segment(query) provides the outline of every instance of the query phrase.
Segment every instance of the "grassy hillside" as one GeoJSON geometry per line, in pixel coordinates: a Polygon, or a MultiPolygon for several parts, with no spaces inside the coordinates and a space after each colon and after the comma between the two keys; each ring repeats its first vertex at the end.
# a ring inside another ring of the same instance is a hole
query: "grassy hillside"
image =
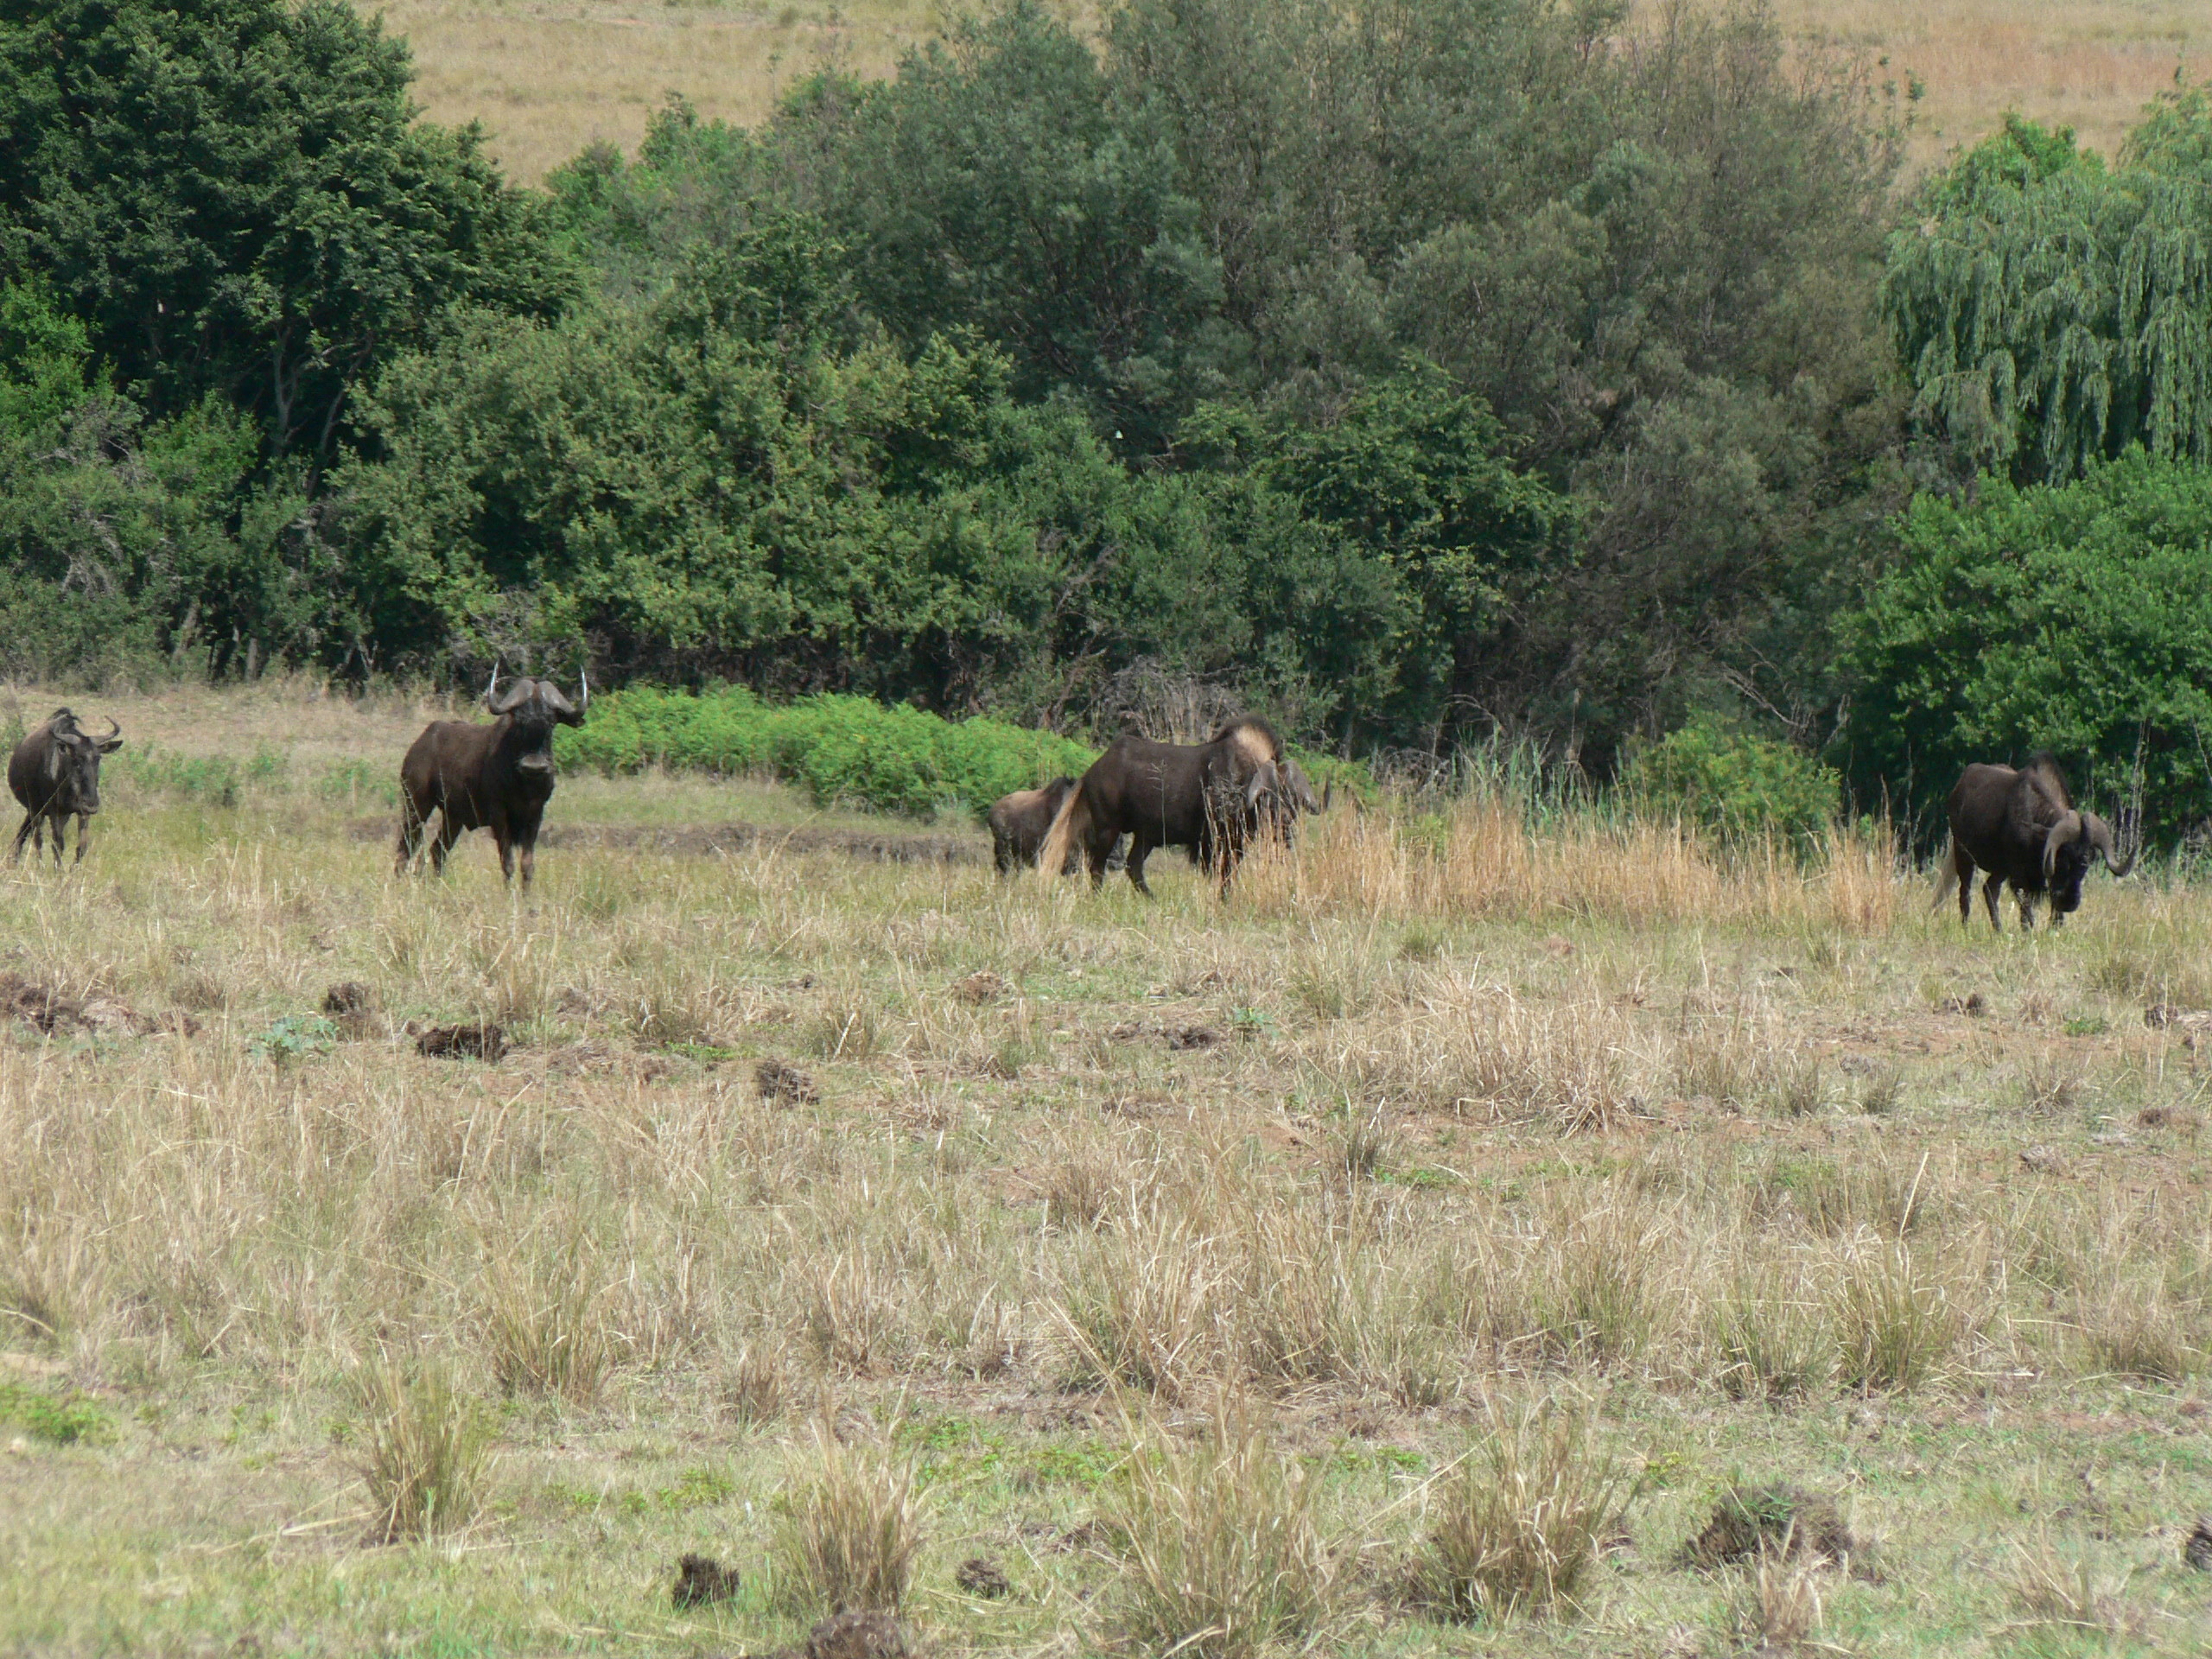
{"type": "MultiPolygon", "coordinates": [[[[1065,1652],[1113,1643],[1231,1656],[1279,1643],[1407,1655],[1843,1651],[1863,1655],[2199,1651],[2204,1580],[2181,1564],[2184,1534],[2212,1502],[2203,1423],[2212,1275],[2197,1014],[2149,1024],[2145,1006],[2212,1004],[2212,938],[2200,889],[2100,880],[2063,933],[1965,933],[1865,842],[1816,862],[1724,859],[1669,832],[1566,820],[1532,831],[1505,802],[1335,815],[1217,905],[1192,874],[1162,869],[1160,903],[995,881],[982,862],[888,863],[790,837],[698,855],[603,837],[548,849],[533,902],[504,895],[480,836],[443,883],[392,881],[375,803],[321,786],[349,762],[372,792],[427,709],[198,691],[79,705],[245,781],[226,805],[192,793],[184,765],[118,774],[83,868],[0,868],[0,1652],[761,1652],[797,1639],[837,1592],[836,1562],[905,1560],[904,1612],[939,1651],[1065,1652]],[[494,1063],[420,1055],[411,1027],[492,1019],[516,1046],[494,1063]],[[736,1567],[735,1599],[679,1609],[668,1586],[686,1550],[736,1567]],[[427,1476],[448,1495],[427,1541],[385,1538],[427,1476]],[[1806,1537],[1853,1536],[1848,1568],[1783,1549],[1793,1504],[1806,1537]],[[1691,1553],[1771,1524],[1770,1559],[1721,1565],[1691,1553]],[[317,1012],[348,981],[357,1012],[317,1012]]],[[[773,791],[569,779],[552,826],[763,816],[773,791]]]]}
{"type": "MultiPolygon", "coordinates": [[[[414,41],[421,75],[417,92],[432,117],[448,123],[480,118],[496,134],[495,151],[519,178],[534,180],[593,140],[634,145],[648,113],[671,90],[682,92],[711,116],[755,121],[792,77],[830,60],[868,74],[882,73],[943,14],[936,0],[857,0],[756,6],[705,0],[359,0],[414,41]]],[[[1913,154],[1919,165],[1986,131],[2005,108],[2077,126],[2088,141],[2109,149],[2149,96],[2171,82],[2177,63],[2198,77],[2212,73],[2212,10],[2190,0],[1776,0],[1775,11],[1794,32],[1890,60],[1895,74],[1916,73],[1929,88],[1913,154]]]]}

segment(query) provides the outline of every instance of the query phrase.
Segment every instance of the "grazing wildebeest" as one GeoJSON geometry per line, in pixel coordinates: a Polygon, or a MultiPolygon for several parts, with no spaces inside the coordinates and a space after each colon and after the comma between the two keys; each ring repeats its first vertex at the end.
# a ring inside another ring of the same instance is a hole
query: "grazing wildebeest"
{"type": "Polygon", "coordinates": [[[535,841],[556,779],[550,742],[555,724],[582,725],[588,700],[588,678],[581,678],[580,702],[572,704],[550,681],[520,678],[500,690],[496,670],[484,701],[495,719],[488,727],[460,721],[433,721],[409,748],[402,766],[403,812],[394,872],[404,873],[414,855],[432,811],[442,813],[430,850],[432,870],[442,872],[447,853],[461,832],[487,827],[497,842],[503,877],[512,881],[518,847],[525,890],[533,878],[535,841]]]}
{"type": "Polygon", "coordinates": [[[2063,774],[2050,754],[2037,754],[2022,769],[1979,763],[1967,766],[1947,801],[1951,838],[1934,899],[1936,905],[1957,885],[1961,922],[1970,920],[1973,882],[1977,868],[1988,874],[1982,893],[1993,927],[2001,929],[1999,910],[1999,890],[2009,883],[2018,900],[2023,929],[2032,929],[2036,900],[2047,893],[2051,900],[2054,927],[2080,905],[2083,880],[2092,858],[2100,855],[2115,877],[2128,874],[2135,856],[2116,862],[2112,830],[2101,817],[2076,810],[2063,774]]]}
{"type": "Polygon", "coordinates": [[[1065,800],[1076,786],[1074,779],[1063,775],[1041,787],[1010,793],[1000,798],[990,809],[987,820],[993,836],[995,867],[1000,874],[1035,863],[1040,849],[1065,800]]]}
{"type": "Polygon", "coordinates": [[[1281,741],[1264,720],[1249,715],[1231,720],[1203,746],[1166,745],[1129,734],[1118,738],[1086,772],[1059,810],[1038,859],[1047,875],[1058,875],[1078,849],[1088,865],[1094,887],[1103,881],[1109,852],[1122,832],[1131,836],[1126,867],[1136,889],[1149,895],[1143,867],[1151,850],[1161,846],[1186,848],[1200,868],[1218,874],[1224,895],[1238,861],[1255,837],[1268,830],[1287,841],[1296,813],[1322,809],[1300,769],[1286,757],[1281,741]]]}
{"type": "Polygon", "coordinates": [[[42,849],[46,826],[50,823],[57,868],[63,863],[65,820],[73,814],[78,820],[77,861],[84,857],[90,817],[100,811],[99,781],[101,758],[122,747],[118,724],[110,718],[111,733],[97,739],[80,731],[76,715],[65,706],[16,744],[9,763],[9,786],[26,811],[14,841],[13,859],[20,862],[27,837],[42,849]]]}

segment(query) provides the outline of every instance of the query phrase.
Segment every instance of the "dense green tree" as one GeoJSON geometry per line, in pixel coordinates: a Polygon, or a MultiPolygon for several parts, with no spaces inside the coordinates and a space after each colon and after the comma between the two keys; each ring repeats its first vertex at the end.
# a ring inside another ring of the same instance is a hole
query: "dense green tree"
{"type": "Polygon", "coordinates": [[[415,121],[405,48],[335,0],[0,0],[0,260],[17,275],[36,275],[86,324],[92,349],[156,417],[219,397],[260,421],[271,449],[327,461],[344,435],[348,393],[397,353],[434,340],[454,305],[540,314],[559,305],[572,285],[537,226],[537,212],[484,158],[475,129],[449,131],[415,121]]]}
{"type": "Polygon", "coordinates": [[[2015,764],[2047,747],[2072,771],[2077,788],[2102,795],[2109,809],[2141,766],[2146,832],[2169,842],[2212,815],[2212,469],[2152,458],[2138,448],[2111,462],[2092,461],[2075,482],[2024,486],[1988,479],[1972,501],[1923,494],[1901,524],[1902,556],[1847,627],[1845,664],[1853,697],[1838,749],[1865,800],[1909,809],[1923,830],[1939,829],[1942,799],[1963,766],[1976,760],[2015,764]]]}
{"type": "Polygon", "coordinates": [[[215,399],[163,421],[149,421],[137,406],[110,391],[79,323],[34,288],[0,288],[0,662],[10,674],[47,677],[65,671],[130,671],[157,657],[183,665],[251,670],[281,653],[311,653],[324,645],[336,622],[328,559],[305,529],[305,500],[288,473],[257,480],[257,441],[250,423],[215,399]]]}
{"type": "Polygon", "coordinates": [[[1951,448],[1961,469],[2005,468],[2017,480],[2063,480],[2138,443],[2154,455],[2212,462],[2212,95],[2191,86],[2163,96],[2129,138],[2116,168],[2075,145],[2070,129],[2048,130],[2018,118],[1923,185],[1906,226],[1893,233],[1881,298],[1915,390],[1914,418],[1951,448]]]}

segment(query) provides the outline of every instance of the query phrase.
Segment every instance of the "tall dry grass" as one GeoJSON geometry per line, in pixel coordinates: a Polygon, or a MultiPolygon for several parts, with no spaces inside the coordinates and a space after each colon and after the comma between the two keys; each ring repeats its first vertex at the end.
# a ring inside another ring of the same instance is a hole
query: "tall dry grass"
{"type": "Polygon", "coordinates": [[[1900,874],[1896,846],[1880,830],[1854,823],[1834,830],[1808,860],[1778,841],[1726,849],[1693,829],[1588,812],[1563,811],[1537,829],[1523,803],[1478,795],[1426,825],[1387,814],[1341,811],[1304,821],[1295,852],[1268,847],[1241,868],[1236,880],[1243,901],[1270,913],[1455,918],[1541,923],[1600,919],[1633,925],[1793,924],[1872,937],[1889,930],[1917,884],[1900,874]]]}

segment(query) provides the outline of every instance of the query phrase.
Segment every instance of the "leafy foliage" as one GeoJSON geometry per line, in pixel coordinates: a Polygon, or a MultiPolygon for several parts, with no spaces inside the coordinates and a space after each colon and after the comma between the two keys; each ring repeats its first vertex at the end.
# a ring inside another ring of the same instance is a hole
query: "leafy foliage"
{"type": "Polygon", "coordinates": [[[414,121],[406,51],[346,4],[277,0],[62,0],[0,6],[0,244],[10,266],[41,275],[85,322],[89,345],[158,416],[194,409],[213,395],[253,416],[275,450],[334,454],[351,391],[397,353],[434,338],[455,305],[538,313],[557,306],[572,288],[525,199],[499,179],[474,128],[454,133],[414,121]]]}
{"type": "Polygon", "coordinates": [[[591,721],[582,728],[563,728],[556,737],[559,759],[613,772],[659,766],[729,775],[766,773],[804,785],[819,804],[849,803],[922,817],[957,803],[979,816],[1002,794],[1034,786],[1061,772],[1080,773],[1096,753],[1065,739],[981,717],[956,723],[912,708],[887,708],[864,698],[825,695],[777,708],[740,689],[694,696],[641,688],[595,698],[591,721]]]}
{"type": "Polygon", "coordinates": [[[1630,749],[1619,779],[1624,793],[1644,810],[1669,813],[1730,836],[1773,832],[1804,842],[1831,825],[1840,808],[1840,779],[1832,769],[1789,746],[1701,719],[1688,722],[1658,742],[1630,749]]]}
{"type": "Polygon", "coordinates": [[[2075,145],[2070,128],[2050,131],[2018,118],[1923,185],[1912,223],[1893,233],[1881,298],[1916,391],[1914,418],[1955,448],[1967,468],[2006,468],[2018,481],[2063,481],[2137,443],[2156,456],[2212,461],[2212,93],[2197,86],[2164,94],[2132,136],[2116,169],[2075,145]]]}
{"type": "Polygon", "coordinates": [[[1900,527],[1904,554],[1849,626],[1846,666],[1858,689],[1840,749],[1863,796],[1885,785],[1931,814],[1964,765],[1979,760],[2015,763],[2046,747],[2068,766],[2077,794],[2126,789],[2139,760],[2146,835],[2170,842],[2212,813],[2212,472],[2133,451],[2112,462],[2093,462],[2075,483],[2024,486],[1990,479],[1971,504],[1926,494],[1915,502],[1900,527]]]}

